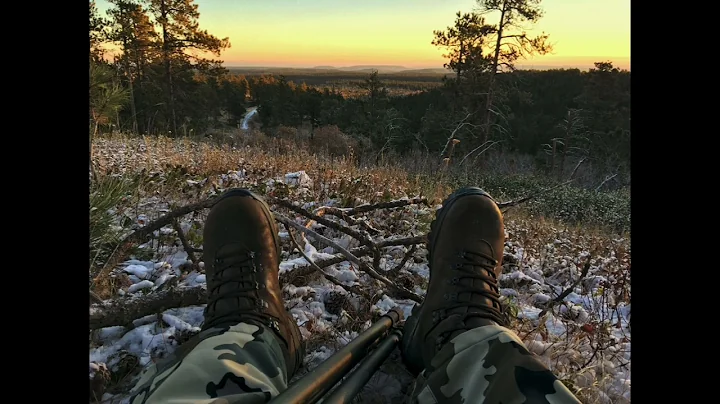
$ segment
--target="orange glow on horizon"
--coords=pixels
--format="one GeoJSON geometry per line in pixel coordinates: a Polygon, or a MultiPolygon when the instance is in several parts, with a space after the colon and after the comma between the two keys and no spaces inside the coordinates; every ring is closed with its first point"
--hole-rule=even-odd
{"type": "MultiPolygon", "coordinates": [[[[440,68],[445,61],[442,55],[445,51],[431,45],[434,30],[441,30],[453,24],[456,11],[471,12],[477,4],[472,0],[396,0],[392,2],[381,0],[367,0],[360,2],[345,0],[315,0],[311,3],[294,0],[266,0],[248,3],[231,0],[196,0],[200,13],[200,27],[221,38],[229,37],[232,46],[220,56],[227,66],[277,66],[296,67],[368,65],[397,65],[409,68],[440,68]]],[[[518,67],[592,67],[593,62],[610,60],[617,67],[630,69],[630,0],[543,0],[545,15],[528,33],[548,32],[555,49],[552,55],[540,56],[518,62],[518,67]]],[[[103,16],[108,5],[104,0],[97,0],[97,6],[103,16]]],[[[487,23],[495,23],[496,17],[488,14],[487,23]]]]}

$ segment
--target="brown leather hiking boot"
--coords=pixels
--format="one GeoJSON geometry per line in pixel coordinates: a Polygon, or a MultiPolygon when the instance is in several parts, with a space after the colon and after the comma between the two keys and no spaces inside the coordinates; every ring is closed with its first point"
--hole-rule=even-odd
{"type": "Polygon", "coordinates": [[[204,243],[203,250],[208,292],[208,303],[204,313],[205,320],[203,329],[228,326],[246,322],[267,327],[278,336],[284,352],[289,379],[301,365],[304,355],[299,329],[295,321],[285,308],[279,283],[279,242],[278,229],[268,205],[257,195],[245,189],[233,189],[226,192],[212,208],[204,225],[204,243]]]}
{"type": "Polygon", "coordinates": [[[504,226],[501,212],[492,198],[479,188],[470,187],[457,190],[445,200],[441,209],[437,211],[428,239],[428,258],[430,270],[429,286],[423,304],[415,306],[405,325],[401,349],[404,362],[410,371],[417,374],[427,367],[434,356],[443,345],[462,332],[485,325],[497,324],[504,325],[497,280],[502,270],[501,264],[504,247],[504,226]]]}

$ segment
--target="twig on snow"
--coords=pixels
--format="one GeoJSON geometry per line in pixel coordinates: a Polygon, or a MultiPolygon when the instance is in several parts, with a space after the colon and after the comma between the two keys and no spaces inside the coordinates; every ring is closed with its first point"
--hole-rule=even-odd
{"type": "Polygon", "coordinates": [[[399,264],[392,268],[388,271],[390,274],[396,274],[402,270],[408,261],[413,255],[416,250],[417,246],[418,245],[414,244],[408,250],[399,264]]]}
{"type": "Polygon", "coordinates": [[[553,299],[548,302],[543,310],[539,314],[539,318],[543,317],[544,315],[556,305],[562,302],[580,283],[587,275],[590,269],[591,255],[588,255],[584,266],[579,277],[567,288],[561,293],[553,299]]]}
{"type": "Polygon", "coordinates": [[[301,207],[294,205],[291,201],[284,199],[274,199],[274,202],[288,209],[329,228],[346,234],[358,240],[361,244],[370,248],[375,255],[375,250],[379,255],[379,250],[369,235],[363,234],[358,231],[334,221],[325,218],[311,212],[301,207]]]}
{"type": "Polygon", "coordinates": [[[364,291],[358,287],[354,285],[346,285],[333,276],[324,271],[324,269],[318,266],[310,257],[305,254],[304,250],[299,244],[294,236],[291,228],[287,227],[289,237],[297,250],[310,265],[313,268],[322,274],[325,279],[349,292],[351,292],[359,296],[361,296],[370,301],[371,298],[368,293],[364,291]]]}
{"type": "Polygon", "coordinates": [[[105,276],[113,267],[116,263],[118,257],[124,256],[134,244],[155,231],[167,225],[171,225],[174,220],[187,214],[212,207],[217,202],[218,198],[210,198],[199,202],[183,206],[173,210],[135,231],[124,238],[118,245],[110,256],[106,261],[106,265],[100,270],[94,281],[95,282],[105,276]]]}
{"type": "Polygon", "coordinates": [[[176,218],[172,222],[172,226],[175,231],[176,232],[181,243],[183,248],[187,254],[189,259],[193,264],[197,264],[198,262],[194,252],[195,249],[191,247],[187,240],[176,218]]]}
{"type": "Polygon", "coordinates": [[[399,285],[396,285],[391,281],[379,273],[370,265],[364,262],[344,248],[333,241],[323,236],[312,230],[300,225],[280,214],[275,213],[276,220],[288,226],[291,226],[303,233],[334,248],[347,257],[348,261],[355,263],[357,265],[370,276],[394,290],[402,298],[408,298],[418,303],[422,303],[422,298],[413,292],[399,285]]]}
{"type": "Polygon", "coordinates": [[[217,202],[218,198],[210,198],[199,202],[183,206],[173,210],[146,225],[132,233],[123,239],[122,244],[139,240],[151,233],[167,225],[169,225],[178,218],[193,212],[205,209],[210,208],[217,202]]]}
{"type": "MultiPolygon", "coordinates": [[[[280,274],[280,282],[283,284],[292,283],[298,277],[307,276],[315,271],[310,265],[304,265],[293,268],[293,270],[280,274]]],[[[377,245],[381,248],[400,245],[405,246],[418,244],[426,242],[423,235],[418,237],[399,238],[384,240],[377,245]]],[[[316,260],[317,265],[324,268],[328,266],[337,264],[348,260],[344,254],[336,254],[331,257],[316,260]]],[[[369,255],[371,251],[365,246],[355,248],[349,251],[357,257],[361,257],[369,255]]]]}

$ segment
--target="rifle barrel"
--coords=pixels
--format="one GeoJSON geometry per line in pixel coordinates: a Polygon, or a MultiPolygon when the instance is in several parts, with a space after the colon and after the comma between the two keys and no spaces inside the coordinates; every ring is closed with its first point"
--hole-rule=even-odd
{"type": "Polygon", "coordinates": [[[341,385],[336,388],[329,396],[323,399],[323,404],[342,404],[351,403],[354,398],[363,388],[377,370],[391,353],[400,340],[401,334],[397,331],[393,331],[379,344],[377,348],[362,361],[355,371],[350,374],[341,385]]]}
{"type": "Polygon", "coordinates": [[[316,402],[350,371],[368,352],[392,326],[400,321],[403,317],[403,312],[398,308],[393,308],[357,337],[335,353],[312,371],[308,373],[291,385],[285,390],[269,402],[273,404],[312,404],[316,402]]]}

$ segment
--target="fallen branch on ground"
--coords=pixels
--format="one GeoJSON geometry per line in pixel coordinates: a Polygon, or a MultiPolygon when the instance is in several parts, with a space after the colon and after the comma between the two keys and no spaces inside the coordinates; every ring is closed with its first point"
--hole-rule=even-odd
{"type": "MultiPolygon", "coordinates": [[[[390,209],[407,206],[415,204],[422,204],[429,207],[429,204],[427,198],[421,197],[415,197],[413,198],[403,199],[386,202],[382,202],[374,204],[368,204],[362,205],[352,208],[342,208],[323,206],[317,209],[315,213],[319,215],[321,211],[325,214],[330,214],[345,219],[348,217],[363,213],[367,213],[375,210],[384,209],[390,209]]],[[[352,218],[349,220],[357,220],[352,218]]]]}
{"type": "MultiPolygon", "coordinates": [[[[380,251],[375,244],[372,239],[368,234],[363,234],[356,230],[308,211],[299,206],[294,205],[292,202],[286,199],[279,199],[275,198],[273,201],[277,204],[306,217],[311,220],[329,228],[348,235],[354,238],[364,245],[371,249],[375,263],[379,261],[381,256],[380,251]]],[[[310,227],[309,223],[306,227],[310,227]]]]}
{"type": "Polygon", "coordinates": [[[173,210],[135,231],[124,238],[106,261],[108,263],[112,263],[112,265],[106,264],[99,272],[94,281],[95,282],[106,276],[108,272],[112,270],[119,257],[126,255],[132,246],[153,232],[173,223],[178,218],[188,214],[194,212],[212,207],[219,198],[210,198],[203,201],[183,206],[173,210]]]}
{"type": "Polygon", "coordinates": [[[172,225],[177,234],[182,246],[184,250],[187,254],[189,259],[193,264],[197,264],[198,261],[194,253],[194,248],[191,247],[186,238],[176,218],[172,221],[172,225]]]}
{"type": "Polygon", "coordinates": [[[123,239],[122,244],[130,242],[138,241],[155,231],[172,224],[172,222],[178,218],[193,212],[205,209],[210,208],[217,202],[218,198],[209,198],[209,199],[180,207],[171,211],[157,219],[138,229],[123,239]]]}
{"type": "Polygon", "coordinates": [[[539,314],[538,317],[541,318],[556,305],[561,303],[580,283],[587,275],[589,272],[591,259],[591,255],[588,255],[584,266],[579,277],[567,288],[561,293],[557,296],[548,302],[543,309],[539,314]]]}
{"type": "MultiPolygon", "coordinates": [[[[399,238],[384,240],[377,243],[379,248],[384,248],[394,246],[409,246],[426,243],[426,236],[414,236],[416,237],[399,238]]],[[[280,274],[280,280],[281,284],[293,283],[296,278],[307,276],[315,272],[315,269],[308,265],[303,265],[294,268],[292,271],[288,271],[280,274]]],[[[340,253],[328,258],[315,260],[316,264],[323,268],[349,260],[342,254],[340,253]]],[[[365,246],[356,248],[349,250],[353,255],[358,258],[366,256],[371,253],[370,249],[365,246]]]]}
{"type": "Polygon", "coordinates": [[[418,245],[412,245],[405,254],[403,258],[399,264],[392,268],[388,271],[390,274],[396,274],[400,272],[404,267],[408,261],[413,255],[416,250],[417,246],[418,245]]]}
{"type": "Polygon", "coordinates": [[[331,246],[344,255],[349,261],[358,265],[360,269],[367,273],[368,275],[384,284],[399,295],[397,297],[410,299],[418,303],[422,303],[422,298],[413,292],[401,286],[396,284],[377,272],[375,268],[363,261],[333,241],[323,236],[312,230],[298,224],[281,214],[275,213],[275,219],[289,227],[293,227],[301,232],[314,238],[319,241],[331,246]]]}
{"type": "Polygon", "coordinates": [[[119,325],[127,326],[135,320],[150,315],[164,312],[168,309],[205,304],[207,300],[206,289],[201,287],[179,289],[175,288],[142,296],[125,297],[107,301],[101,304],[94,304],[90,306],[89,329],[96,329],[119,325]]]}
{"type": "MultiPolygon", "coordinates": [[[[159,313],[169,309],[181,307],[206,304],[207,300],[205,287],[196,287],[192,288],[173,288],[139,297],[123,297],[105,301],[99,304],[90,305],[90,319],[89,323],[90,329],[97,329],[111,326],[132,324],[134,320],[159,313]]],[[[318,270],[309,264],[299,265],[292,270],[282,273],[279,277],[281,285],[291,283],[293,279],[302,276],[308,276],[318,270]]],[[[423,236],[401,238],[383,241],[377,244],[382,247],[419,244],[424,242],[423,236]]],[[[325,268],[348,260],[343,254],[337,254],[331,257],[314,260],[315,265],[321,268],[325,268]]],[[[361,247],[350,250],[355,257],[367,256],[370,252],[367,247],[361,247]]]]}
{"type": "Polygon", "coordinates": [[[371,298],[369,294],[357,286],[353,285],[346,285],[333,276],[325,272],[323,268],[319,267],[312,259],[305,254],[304,250],[299,244],[293,234],[292,228],[287,228],[290,239],[298,251],[309,264],[311,268],[313,268],[322,274],[324,278],[334,284],[339,286],[347,291],[363,297],[370,302],[371,298]]]}

